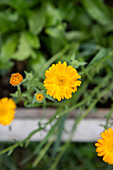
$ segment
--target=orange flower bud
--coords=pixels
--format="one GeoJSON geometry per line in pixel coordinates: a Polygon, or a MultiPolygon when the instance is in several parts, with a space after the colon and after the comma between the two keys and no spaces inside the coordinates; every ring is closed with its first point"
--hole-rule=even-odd
{"type": "Polygon", "coordinates": [[[19,73],[13,73],[15,74],[11,74],[10,83],[12,86],[16,86],[20,84],[23,80],[23,78],[21,74],[19,73]]]}

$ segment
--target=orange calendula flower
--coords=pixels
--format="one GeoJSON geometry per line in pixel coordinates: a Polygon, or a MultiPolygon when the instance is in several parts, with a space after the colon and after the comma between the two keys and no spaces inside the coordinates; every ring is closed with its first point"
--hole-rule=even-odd
{"type": "Polygon", "coordinates": [[[113,164],[113,130],[110,128],[107,129],[109,130],[104,130],[106,131],[102,132],[100,136],[102,137],[102,139],[98,139],[97,142],[98,143],[95,143],[96,148],[97,147],[96,151],[98,156],[103,156],[103,161],[104,161],[109,164],[113,164]]]}
{"type": "Polygon", "coordinates": [[[42,101],[44,97],[42,93],[37,93],[36,96],[36,100],[40,102],[42,101]]]}
{"type": "Polygon", "coordinates": [[[21,74],[19,73],[13,73],[15,74],[11,74],[10,83],[11,85],[16,86],[20,84],[23,80],[23,78],[21,74]]]}
{"type": "Polygon", "coordinates": [[[77,90],[77,86],[80,86],[81,82],[80,80],[76,80],[82,77],[78,74],[76,69],[69,65],[68,67],[66,62],[65,62],[62,64],[59,60],[59,63],[55,65],[56,64],[52,64],[52,66],[48,69],[50,70],[46,70],[45,75],[46,79],[45,77],[44,86],[45,86],[47,90],[47,94],[48,94],[52,97],[53,95],[53,98],[58,99],[56,100],[61,101],[61,99],[65,99],[64,98],[68,99],[72,97],[72,92],[78,91],[77,90]]]}
{"type": "Polygon", "coordinates": [[[12,121],[14,118],[16,106],[15,102],[11,99],[8,99],[7,97],[3,97],[5,98],[0,99],[0,124],[5,125],[9,125],[12,121]]]}

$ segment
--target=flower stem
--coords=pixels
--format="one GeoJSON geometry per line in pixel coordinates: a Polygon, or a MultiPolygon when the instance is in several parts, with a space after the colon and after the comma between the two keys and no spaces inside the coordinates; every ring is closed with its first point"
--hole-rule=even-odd
{"type": "Polygon", "coordinates": [[[47,63],[44,65],[44,70],[48,68],[53,62],[63,55],[68,51],[70,46],[68,45],[66,45],[61,51],[56,54],[51,58],[47,61],[49,62],[45,62],[47,63]]]}
{"type": "Polygon", "coordinates": [[[19,97],[21,97],[21,89],[20,85],[17,86],[19,97]]]}

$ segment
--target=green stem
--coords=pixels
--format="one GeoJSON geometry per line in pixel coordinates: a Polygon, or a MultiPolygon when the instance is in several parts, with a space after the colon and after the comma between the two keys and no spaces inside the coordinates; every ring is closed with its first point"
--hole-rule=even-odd
{"type": "Polygon", "coordinates": [[[33,153],[32,153],[21,162],[21,164],[25,164],[27,162],[35,155],[39,153],[41,149],[44,145],[49,139],[52,135],[58,123],[58,120],[52,127],[49,131],[45,138],[39,143],[39,146],[38,144],[36,148],[35,146],[35,149],[33,153]]]}
{"type": "Polygon", "coordinates": [[[61,150],[63,151],[61,152],[56,156],[55,160],[52,165],[51,164],[50,170],[55,170],[58,163],[60,159],[68,147],[69,146],[69,142],[67,143],[66,143],[62,146],[61,150]]]}
{"type": "Polygon", "coordinates": [[[47,143],[45,147],[41,150],[40,154],[36,157],[32,165],[33,167],[37,166],[40,161],[46,153],[47,151],[54,141],[54,139],[53,139],[47,143]]]}
{"type": "Polygon", "coordinates": [[[47,125],[51,123],[54,119],[55,118],[56,118],[57,113],[58,115],[59,110],[57,111],[56,112],[52,118],[46,123],[45,122],[45,127],[39,128],[30,133],[28,137],[27,137],[23,140],[19,142],[18,142],[15,144],[7,148],[0,152],[0,156],[1,155],[7,152],[12,149],[14,149],[24,143],[28,140],[30,140],[30,139],[33,135],[39,131],[40,131],[46,128],[47,125]]]}
{"type": "Polygon", "coordinates": [[[69,49],[70,46],[68,45],[65,47],[59,52],[53,56],[53,57],[48,60],[49,61],[45,63],[47,64],[45,64],[43,70],[47,69],[48,67],[60,57],[66,53],[69,49]]]}
{"type": "Polygon", "coordinates": [[[80,72],[80,75],[82,75],[86,73],[92,69],[94,68],[98,68],[95,66],[100,65],[102,65],[103,61],[104,62],[113,56],[113,52],[110,53],[110,54],[99,61],[94,64],[90,66],[88,66],[83,70],[85,71],[80,72]]]}
{"type": "Polygon", "coordinates": [[[19,142],[18,142],[15,144],[7,148],[0,152],[0,156],[1,155],[9,151],[10,150],[14,149],[25,142],[26,141],[28,140],[37,132],[44,129],[45,127],[41,128],[39,128],[30,133],[28,137],[27,137],[23,140],[19,142]]]}
{"type": "MultiPolygon", "coordinates": [[[[97,88],[93,91],[93,96],[96,92],[98,94],[97,98],[98,96],[98,98],[94,100],[94,101],[84,114],[80,117],[79,118],[76,122],[76,126],[80,123],[81,119],[82,121],[85,116],[86,118],[86,116],[89,112],[95,105],[98,101],[98,100],[112,89],[113,89],[113,82],[108,88],[108,85],[106,89],[105,89],[99,94],[97,92],[99,89],[99,87],[97,88]]],[[[13,149],[22,144],[26,141],[30,139],[34,134],[41,130],[42,130],[56,118],[56,114],[57,116],[59,112],[58,110],[55,115],[54,113],[54,115],[45,125],[45,127],[41,128],[39,128],[30,133],[30,135],[26,138],[20,142],[17,143],[12,146],[9,147],[0,152],[0,155],[2,155],[2,154],[7,152],[11,149],[13,149]]],[[[87,100],[87,98],[85,99],[81,102],[75,105],[70,108],[65,110],[58,115],[61,116],[68,113],[69,112],[74,109],[80,106],[86,102],[90,97],[91,99],[92,93],[87,100]]]]}
{"type": "Polygon", "coordinates": [[[21,97],[21,89],[20,85],[17,85],[17,86],[19,97],[21,97]]]}
{"type": "Polygon", "coordinates": [[[77,125],[86,117],[89,112],[95,105],[99,100],[101,97],[107,93],[109,93],[107,92],[111,89],[113,89],[113,82],[109,87],[108,89],[108,87],[101,92],[98,96],[98,98],[94,100],[94,101],[86,111],[85,113],[78,118],[74,125],[72,132],[71,132],[69,140],[65,143],[61,150],[62,150],[56,157],[55,161],[54,162],[50,168],[50,170],[54,170],[56,167],[60,159],[68,147],[70,143],[74,133],[77,125]]]}
{"type": "Polygon", "coordinates": [[[101,98],[103,96],[111,90],[109,89],[113,89],[113,82],[109,87],[108,89],[108,87],[101,92],[98,96],[98,98],[94,100],[94,101],[86,111],[82,116],[81,114],[81,116],[76,123],[77,126],[81,121],[82,120],[87,116],[89,112],[96,104],[101,98]]]}

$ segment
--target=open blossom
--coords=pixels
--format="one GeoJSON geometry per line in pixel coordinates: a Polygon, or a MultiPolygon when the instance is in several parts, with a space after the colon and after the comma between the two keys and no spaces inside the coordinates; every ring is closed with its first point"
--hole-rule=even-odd
{"type": "Polygon", "coordinates": [[[39,102],[43,101],[44,96],[43,95],[42,93],[37,93],[36,96],[36,100],[39,102]]]}
{"type": "Polygon", "coordinates": [[[21,74],[19,73],[13,73],[12,75],[11,73],[10,83],[12,86],[16,86],[20,84],[23,80],[23,78],[21,74]]]}
{"type": "Polygon", "coordinates": [[[5,98],[0,99],[0,124],[5,125],[9,125],[12,121],[14,118],[16,106],[15,102],[11,99],[8,99],[7,97],[3,97],[5,98]]]}
{"type": "Polygon", "coordinates": [[[52,97],[58,100],[58,101],[62,101],[60,100],[65,98],[68,99],[72,97],[72,92],[78,91],[77,90],[77,86],[80,86],[81,82],[80,80],[77,80],[82,77],[78,74],[76,69],[69,65],[68,67],[66,62],[65,62],[62,64],[59,60],[59,63],[55,65],[56,64],[52,64],[52,66],[48,69],[50,70],[46,70],[45,75],[46,79],[45,77],[44,86],[45,86],[47,90],[47,94],[48,94],[52,97]]]}
{"type": "Polygon", "coordinates": [[[103,161],[104,161],[109,164],[113,164],[113,130],[110,128],[107,129],[109,130],[104,130],[106,131],[102,132],[100,136],[102,137],[102,139],[98,139],[97,142],[98,143],[95,143],[96,148],[97,147],[96,151],[98,156],[103,156],[103,161]]]}

